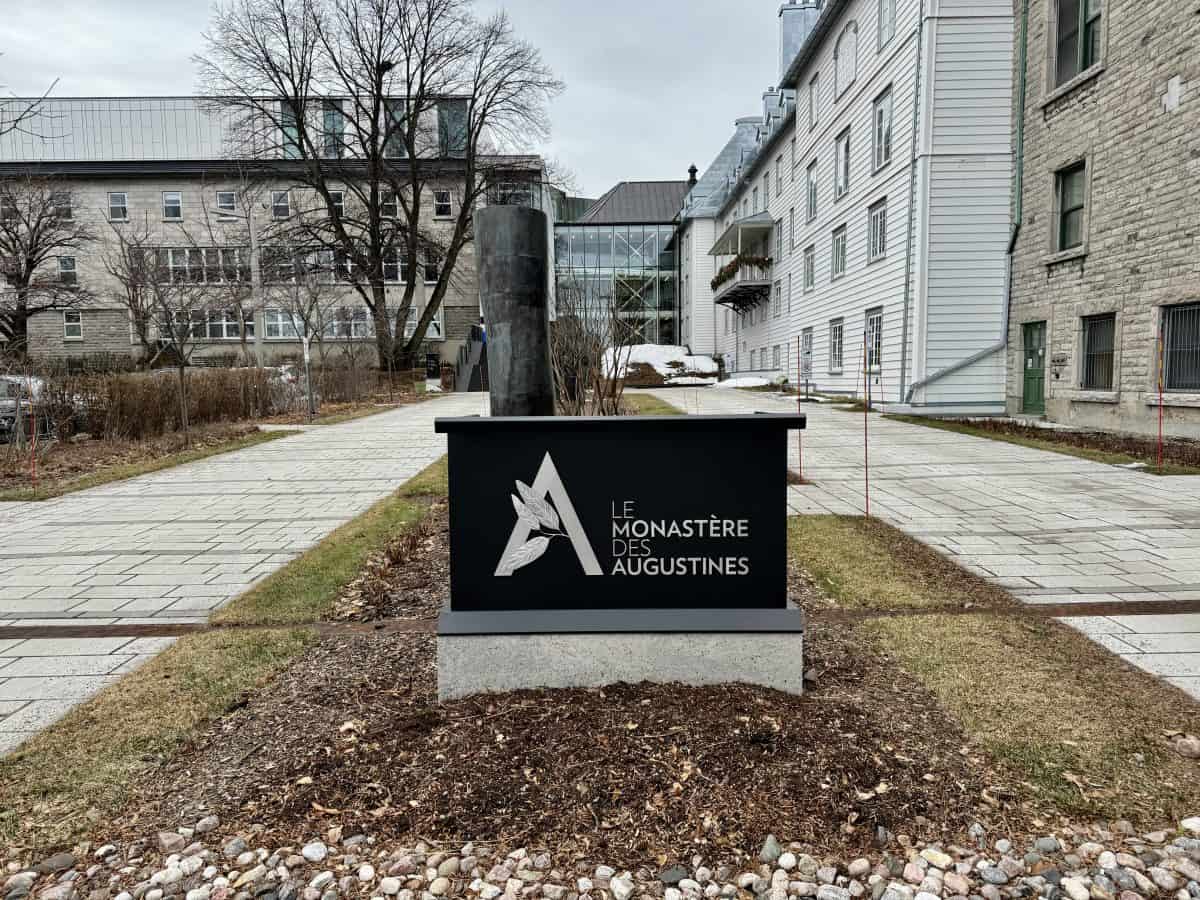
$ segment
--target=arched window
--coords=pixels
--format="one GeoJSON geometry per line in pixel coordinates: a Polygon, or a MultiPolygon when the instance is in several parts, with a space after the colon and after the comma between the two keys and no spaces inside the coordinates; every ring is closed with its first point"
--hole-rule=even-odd
{"type": "Polygon", "coordinates": [[[852,21],[845,26],[835,46],[835,96],[840,97],[856,78],[858,26],[856,22],[852,21]]]}

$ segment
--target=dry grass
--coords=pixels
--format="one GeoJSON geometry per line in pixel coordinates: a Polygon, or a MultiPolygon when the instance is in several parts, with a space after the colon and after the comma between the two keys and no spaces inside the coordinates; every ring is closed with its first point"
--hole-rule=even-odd
{"type": "Polygon", "coordinates": [[[644,415],[648,416],[661,415],[681,415],[685,412],[674,405],[651,394],[627,392],[623,394],[621,402],[628,415],[644,415]]]}
{"type": "Polygon", "coordinates": [[[861,638],[923,684],[971,739],[997,759],[1017,791],[1049,815],[1126,817],[1150,825],[1200,809],[1200,765],[1173,754],[1163,737],[1167,731],[1200,731],[1200,707],[1178,690],[1129,665],[1074,630],[1024,609],[1006,594],[895,529],[876,520],[823,516],[794,519],[789,529],[792,562],[810,574],[838,608],[857,610],[915,610],[975,606],[980,614],[920,614],[873,618],[856,627],[861,638]]]}
{"type": "Polygon", "coordinates": [[[227,712],[282,669],[316,637],[306,630],[211,632],[184,637],[149,663],[78,707],[53,726],[37,734],[13,754],[0,760],[0,839],[8,845],[33,851],[68,846],[99,817],[114,813],[127,798],[129,787],[139,775],[162,764],[175,750],[211,720],[227,712]]]}
{"type": "Polygon", "coordinates": [[[445,496],[447,491],[446,463],[440,459],[411,480],[392,495],[378,502],[367,511],[334,531],[309,551],[272,574],[213,615],[212,623],[223,625],[293,625],[320,621],[331,610],[340,590],[358,576],[370,555],[383,547],[401,530],[411,526],[426,514],[432,498],[445,496]]]}

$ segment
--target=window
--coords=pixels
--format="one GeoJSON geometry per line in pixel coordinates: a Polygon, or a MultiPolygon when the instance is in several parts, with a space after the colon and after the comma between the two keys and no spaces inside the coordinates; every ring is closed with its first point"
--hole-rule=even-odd
{"type": "Polygon", "coordinates": [[[399,247],[392,250],[392,252],[384,257],[384,277],[385,281],[407,284],[409,280],[409,272],[407,260],[407,250],[403,247],[399,247]]]}
{"type": "Polygon", "coordinates": [[[844,319],[838,318],[830,321],[829,326],[829,374],[840,374],[843,369],[843,351],[844,319]]]}
{"type": "Polygon", "coordinates": [[[1164,388],[1170,391],[1200,391],[1200,302],[1163,308],[1164,354],[1164,388]]]}
{"type": "Polygon", "coordinates": [[[290,192],[286,191],[272,191],[272,214],[274,219],[284,219],[290,217],[290,192]]]}
{"type": "Polygon", "coordinates": [[[762,183],[763,211],[765,212],[769,210],[770,188],[770,182],[769,173],[763,173],[762,183]]]}
{"type": "Polygon", "coordinates": [[[162,201],[163,219],[168,220],[177,221],[182,219],[182,196],[181,192],[175,191],[166,191],[162,193],[162,201]]]}
{"type": "Polygon", "coordinates": [[[1082,321],[1083,356],[1081,387],[1086,390],[1108,391],[1113,389],[1115,320],[1115,313],[1085,317],[1082,321]]]}
{"type": "Polygon", "coordinates": [[[819,120],[819,73],[813,76],[809,83],[808,90],[808,118],[809,128],[811,131],[815,127],[819,120]]]}
{"type": "Polygon", "coordinates": [[[796,218],[795,209],[793,206],[789,211],[789,253],[794,253],[796,244],[796,218]]]}
{"type": "Polygon", "coordinates": [[[51,203],[53,207],[53,215],[57,218],[63,220],[73,220],[73,214],[72,197],[69,191],[56,191],[51,194],[51,203]]]}
{"type": "Polygon", "coordinates": [[[775,221],[775,257],[776,261],[782,260],[784,255],[783,251],[784,245],[784,239],[783,220],[780,219],[775,221]]]}
{"type": "Polygon", "coordinates": [[[803,275],[802,286],[805,293],[809,292],[815,288],[815,256],[816,250],[815,245],[810,245],[803,250],[803,275]]]}
{"type": "Polygon", "coordinates": [[[390,190],[384,190],[380,196],[380,214],[383,219],[394,219],[398,217],[398,202],[395,192],[390,190]]]}
{"type": "Polygon", "coordinates": [[[789,158],[790,180],[794,181],[796,177],[796,139],[792,138],[790,142],[790,154],[789,158]]]}
{"type": "Polygon", "coordinates": [[[782,195],[782,188],[783,184],[782,177],[783,155],[782,154],[777,157],[775,168],[775,174],[776,188],[775,193],[777,198],[782,195]]]}
{"type": "Polygon", "coordinates": [[[16,201],[14,197],[6,195],[0,198],[0,221],[10,222],[15,220],[19,217],[19,213],[16,201]]]}
{"type": "Polygon", "coordinates": [[[869,208],[869,247],[868,260],[873,262],[886,256],[887,248],[887,202],[885,198],[869,208]]]}
{"type": "Polygon", "coordinates": [[[893,108],[892,91],[889,86],[874,102],[873,109],[872,149],[873,168],[877,171],[890,163],[892,156],[892,128],[893,108]]]}
{"type": "Polygon", "coordinates": [[[729,335],[731,328],[731,318],[730,311],[727,307],[724,311],[724,334],[729,335]]]}
{"type": "Polygon", "coordinates": [[[218,212],[221,216],[226,217],[236,212],[236,192],[232,191],[218,191],[216,194],[216,205],[218,212]]]}
{"type": "Polygon", "coordinates": [[[301,158],[300,136],[297,111],[290,101],[284,99],[281,103],[280,116],[281,140],[282,155],[284,159],[297,159],[301,158]]]}
{"type": "Polygon", "coordinates": [[[752,208],[754,213],[757,213],[759,209],[759,191],[757,186],[754,186],[752,193],[752,208]]]}
{"type": "Polygon", "coordinates": [[[781,367],[781,345],[777,344],[772,347],[772,368],[778,371],[781,367]]]}
{"type": "Polygon", "coordinates": [[[252,319],[248,318],[242,323],[235,309],[205,311],[201,310],[193,310],[190,315],[191,335],[194,339],[207,340],[235,340],[241,338],[243,326],[247,337],[254,337],[254,324],[252,319]]]}
{"type": "Polygon", "coordinates": [[[858,27],[856,22],[849,22],[843,30],[835,47],[835,97],[840,98],[856,79],[857,65],[857,45],[858,27]]]}
{"type": "Polygon", "coordinates": [[[441,100],[438,105],[438,127],[440,155],[444,157],[463,157],[466,153],[468,141],[468,102],[464,99],[441,100]]]}
{"type": "Polygon", "coordinates": [[[64,310],[63,314],[64,332],[64,340],[82,340],[83,336],[82,331],[82,315],[80,310],[64,310]]]}
{"type": "Polygon", "coordinates": [[[77,284],[77,279],[76,258],[73,256],[60,256],[58,259],[58,279],[60,284],[73,286],[77,284]]]}
{"type": "Polygon", "coordinates": [[[244,248],[156,248],[157,265],[167,283],[246,283],[250,281],[249,252],[244,248]]]}
{"type": "Polygon", "coordinates": [[[1085,163],[1082,162],[1056,173],[1056,203],[1058,210],[1058,224],[1055,250],[1064,251],[1081,246],[1083,242],[1085,199],[1085,163]]]}
{"type": "Polygon", "coordinates": [[[373,336],[373,324],[365,307],[348,308],[342,307],[335,311],[330,322],[324,327],[324,336],[328,338],[355,339],[367,338],[373,336]]]}
{"type": "Polygon", "coordinates": [[[806,177],[806,222],[812,222],[817,218],[818,209],[817,160],[813,160],[807,168],[806,177]]]}
{"type": "Polygon", "coordinates": [[[336,159],[342,157],[344,144],[344,116],[341,99],[328,99],[323,101],[323,154],[325,158],[336,159]]]}
{"type": "Polygon", "coordinates": [[[831,282],[845,275],[847,264],[847,228],[843,224],[833,232],[832,239],[831,268],[831,282]]]}
{"type": "Polygon", "coordinates": [[[115,222],[128,221],[128,211],[127,194],[124,192],[114,192],[108,194],[109,212],[109,220],[115,222]]]}
{"type": "Polygon", "coordinates": [[[882,338],[883,310],[879,306],[867,311],[865,315],[866,323],[866,346],[867,354],[866,363],[868,372],[877,373],[881,370],[882,352],[882,338]]]}
{"type": "Polygon", "coordinates": [[[277,309],[266,309],[263,314],[266,340],[294,340],[300,337],[302,329],[289,312],[277,309]]]}
{"type": "Polygon", "coordinates": [[[879,0],[878,5],[877,48],[881,49],[890,42],[895,32],[896,6],[895,0],[879,0]]]}
{"type": "Polygon", "coordinates": [[[750,354],[750,369],[755,371],[756,367],[757,349],[751,349],[750,354]]]}
{"type": "Polygon", "coordinates": [[[344,192],[340,190],[332,190],[328,192],[329,194],[329,204],[334,215],[339,219],[343,218],[345,214],[344,192]]]}
{"type": "Polygon", "coordinates": [[[810,380],[812,376],[813,340],[813,328],[804,328],[801,334],[800,353],[800,377],[804,380],[810,380]]]}
{"type": "Polygon", "coordinates": [[[385,124],[384,155],[389,158],[403,158],[407,156],[405,143],[406,117],[405,101],[401,99],[389,99],[384,100],[385,114],[385,124]]]}
{"type": "Polygon", "coordinates": [[[793,278],[793,274],[789,271],[787,278],[787,300],[786,307],[789,314],[792,312],[793,278]]]}
{"type": "Polygon", "coordinates": [[[774,318],[780,318],[782,314],[782,280],[776,280],[774,284],[772,303],[772,314],[774,318]]]}
{"type": "Polygon", "coordinates": [[[451,192],[448,190],[434,190],[434,215],[438,218],[450,218],[453,214],[451,192]]]}
{"type": "Polygon", "coordinates": [[[1061,86],[1100,61],[1100,48],[1101,0],[1055,0],[1057,9],[1055,56],[1055,85],[1061,86]]]}
{"type": "Polygon", "coordinates": [[[435,283],[438,281],[440,272],[440,259],[437,254],[432,251],[426,251],[423,269],[424,269],[424,279],[426,283],[435,283]]]}
{"type": "Polygon", "coordinates": [[[848,129],[836,138],[835,155],[835,188],[834,192],[835,200],[840,199],[848,193],[850,182],[850,133],[848,129]]]}

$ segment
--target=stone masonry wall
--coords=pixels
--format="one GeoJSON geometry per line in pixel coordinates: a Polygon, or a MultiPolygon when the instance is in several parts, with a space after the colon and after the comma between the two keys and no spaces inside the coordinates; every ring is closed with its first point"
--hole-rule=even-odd
{"type": "MultiPolygon", "coordinates": [[[[1051,76],[1055,0],[1030,0],[1024,163],[1024,223],[1015,250],[1009,345],[1007,395],[1010,414],[1021,412],[1023,376],[1022,324],[1047,321],[1046,415],[1054,421],[1104,429],[1149,432],[1157,428],[1158,331],[1162,307],[1200,300],[1200,84],[1200,9],[1194,2],[1110,0],[1104,4],[1101,62],[1057,90],[1051,76]],[[1056,233],[1055,172],[1082,159],[1087,163],[1087,194],[1083,248],[1055,255],[1052,235],[1056,233]],[[1081,316],[1116,313],[1114,390],[1101,392],[1081,390],[1081,316]]],[[[1167,433],[1200,436],[1200,394],[1167,394],[1165,416],[1167,433]]]]}

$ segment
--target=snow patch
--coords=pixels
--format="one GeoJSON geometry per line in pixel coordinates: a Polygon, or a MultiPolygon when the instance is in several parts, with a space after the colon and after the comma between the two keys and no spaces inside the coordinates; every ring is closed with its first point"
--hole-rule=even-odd
{"type": "Polygon", "coordinates": [[[733,378],[720,382],[716,386],[719,388],[729,389],[740,388],[758,388],[770,386],[772,382],[766,378],[755,376],[742,376],[733,378]]]}
{"type": "Polygon", "coordinates": [[[711,384],[715,382],[719,368],[711,356],[689,354],[686,347],[665,345],[649,345],[643,344],[617,349],[610,349],[605,352],[604,361],[605,372],[610,376],[622,377],[632,386],[687,385],[711,384]]]}

